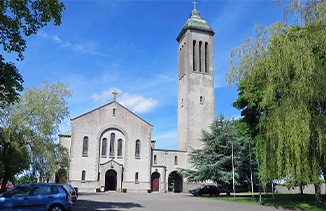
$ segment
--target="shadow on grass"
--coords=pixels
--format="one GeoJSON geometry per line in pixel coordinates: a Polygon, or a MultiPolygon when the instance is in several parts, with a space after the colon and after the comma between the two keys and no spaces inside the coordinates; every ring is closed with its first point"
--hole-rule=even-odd
{"type": "Polygon", "coordinates": [[[294,210],[310,210],[319,211],[326,210],[326,203],[318,204],[315,203],[315,196],[312,194],[274,194],[274,199],[272,198],[272,194],[267,194],[269,195],[262,194],[262,201],[260,204],[259,200],[259,196],[255,195],[253,200],[251,194],[247,194],[249,195],[239,195],[234,198],[233,196],[229,197],[222,195],[219,197],[206,197],[209,198],[222,200],[231,201],[245,203],[259,204],[268,206],[279,207],[294,210]]]}

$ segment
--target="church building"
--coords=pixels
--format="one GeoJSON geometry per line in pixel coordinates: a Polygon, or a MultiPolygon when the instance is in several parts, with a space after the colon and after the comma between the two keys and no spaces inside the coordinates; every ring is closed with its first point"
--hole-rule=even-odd
{"type": "Polygon", "coordinates": [[[78,187],[80,192],[94,192],[99,189],[103,191],[111,191],[146,192],[150,190],[158,192],[168,192],[168,177],[173,178],[174,184],[174,192],[186,192],[199,185],[189,183],[177,173],[178,168],[192,168],[188,161],[188,154],[193,149],[198,149],[202,147],[200,139],[202,130],[208,130],[215,117],[215,112],[213,50],[213,39],[214,31],[201,16],[195,7],[176,39],[178,43],[178,150],[156,149],[151,136],[153,126],[117,102],[114,91],[114,100],[103,106],[71,119],[71,132],[59,135],[59,142],[70,151],[70,165],[67,171],[68,181],[73,187],[78,187]]]}

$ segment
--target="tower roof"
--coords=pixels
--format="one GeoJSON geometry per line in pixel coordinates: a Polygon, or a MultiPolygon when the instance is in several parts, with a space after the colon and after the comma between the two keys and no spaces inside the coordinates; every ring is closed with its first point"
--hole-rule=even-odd
{"type": "Polygon", "coordinates": [[[181,31],[176,39],[179,43],[179,41],[184,34],[185,34],[188,29],[192,29],[209,33],[213,36],[215,34],[211,26],[209,26],[205,20],[200,17],[200,13],[196,8],[190,13],[190,17],[187,21],[183,27],[181,31]]]}

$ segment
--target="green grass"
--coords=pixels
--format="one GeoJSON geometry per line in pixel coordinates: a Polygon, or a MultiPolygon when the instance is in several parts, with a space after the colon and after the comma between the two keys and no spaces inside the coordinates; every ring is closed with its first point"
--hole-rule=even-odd
{"type": "Polygon", "coordinates": [[[315,196],[312,194],[306,194],[302,195],[298,194],[274,194],[274,199],[272,198],[272,194],[267,194],[269,195],[262,194],[262,201],[260,204],[259,200],[259,196],[255,195],[253,200],[250,193],[247,195],[236,196],[234,199],[233,196],[229,197],[224,196],[222,195],[218,197],[207,197],[205,198],[210,198],[212,199],[230,201],[244,203],[259,204],[268,206],[279,207],[297,210],[306,210],[321,211],[325,211],[326,209],[326,204],[325,202],[321,204],[317,205],[315,203],[315,196]]]}

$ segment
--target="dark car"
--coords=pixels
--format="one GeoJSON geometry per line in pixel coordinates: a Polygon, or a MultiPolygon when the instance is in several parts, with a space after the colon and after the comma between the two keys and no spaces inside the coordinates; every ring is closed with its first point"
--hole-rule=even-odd
{"type": "Polygon", "coordinates": [[[192,190],[192,194],[195,196],[209,195],[212,196],[212,195],[219,196],[220,192],[219,188],[217,186],[213,185],[205,185],[207,186],[203,186],[199,188],[192,190]]]}
{"type": "Polygon", "coordinates": [[[51,184],[33,183],[31,184],[24,184],[16,187],[7,191],[0,195],[0,210],[17,210],[48,211],[67,211],[72,209],[73,205],[69,191],[65,186],[57,184],[51,184]]]}

